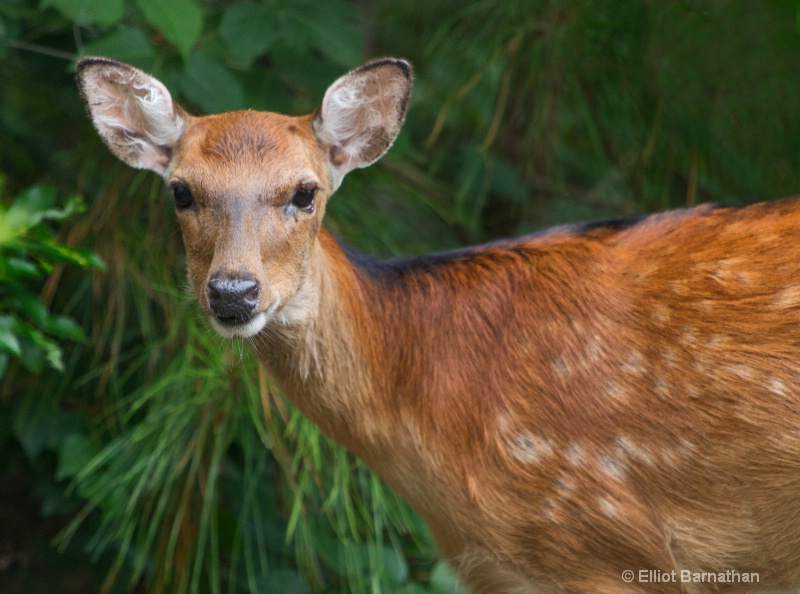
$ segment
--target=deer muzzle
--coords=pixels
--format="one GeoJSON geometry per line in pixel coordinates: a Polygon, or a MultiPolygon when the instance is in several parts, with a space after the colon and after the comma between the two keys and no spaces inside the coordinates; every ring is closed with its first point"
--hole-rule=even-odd
{"type": "Polygon", "coordinates": [[[256,313],[259,301],[260,284],[251,274],[247,273],[233,278],[228,278],[218,274],[213,276],[207,284],[207,296],[210,309],[217,321],[226,325],[233,326],[245,324],[251,320],[256,313]]]}

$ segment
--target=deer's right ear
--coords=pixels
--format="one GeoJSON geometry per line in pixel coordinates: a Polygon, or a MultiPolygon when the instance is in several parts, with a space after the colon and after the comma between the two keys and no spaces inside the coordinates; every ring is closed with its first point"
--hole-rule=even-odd
{"type": "Polygon", "coordinates": [[[164,176],[168,174],[175,146],[189,122],[189,116],[172,98],[165,86],[153,77],[129,65],[105,58],[87,57],[80,60],[77,65],[77,78],[82,95],[87,104],[93,122],[101,137],[116,156],[132,167],[151,170],[164,176]]]}

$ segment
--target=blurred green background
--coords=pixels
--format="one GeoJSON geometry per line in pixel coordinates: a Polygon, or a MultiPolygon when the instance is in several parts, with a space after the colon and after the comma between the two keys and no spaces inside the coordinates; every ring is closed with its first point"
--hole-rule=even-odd
{"type": "Polygon", "coordinates": [[[416,66],[416,85],[405,129],[389,154],[377,166],[350,174],[329,206],[327,224],[340,238],[378,255],[414,254],[533,231],[552,224],[628,215],[711,201],[736,204],[790,195],[800,189],[800,47],[796,0],[609,0],[470,2],[442,0],[244,0],[2,0],[0,15],[0,592],[25,594],[237,592],[282,593],[451,593],[458,588],[420,520],[362,465],[323,437],[290,406],[241,343],[222,340],[210,330],[187,290],[181,241],[170,201],[156,175],[131,170],[115,160],[94,133],[74,85],[74,59],[97,53],[132,63],[155,74],[193,114],[249,107],[298,114],[313,110],[332,80],[369,58],[384,55],[406,57],[416,66]]]}

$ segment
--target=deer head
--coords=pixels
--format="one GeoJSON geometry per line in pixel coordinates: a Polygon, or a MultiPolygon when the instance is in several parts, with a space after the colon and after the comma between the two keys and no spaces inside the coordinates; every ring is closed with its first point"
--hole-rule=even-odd
{"type": "Polygon", "coordinates": [[[317,245],[317,237],[327,202],[348,171],[370,165],[389,149],[402,126],[412,85],[412,68],[406,61],[382,58],[363,65],[335,81],[328,89],[318,110],[309,116],[291,117],[269,112],[239,111],[200,117],[189,116],[160,81],[134,67],[105,58],[87,57],[78,63],[78,81],[95,127],[112,152],[131,167],[152,170],[163,177],[171,190],[186,249],[190,284],[213,325],[224,336],[252,337],[272,322],[290,323],[305,316],[313,305],[313,295],[305,287],[317,245]]]}

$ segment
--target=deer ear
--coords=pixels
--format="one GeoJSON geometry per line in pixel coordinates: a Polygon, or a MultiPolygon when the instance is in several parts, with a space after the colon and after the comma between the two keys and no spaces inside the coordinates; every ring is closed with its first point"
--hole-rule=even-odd
{"type": "Polygon", "coordinates": [[[406,112],[413,81],[411,65],[406,61],[386,58],[369,62],[341,77],[330,86],[325,95],[322,104],[313,119],[314,132],[321,143],[325,146],[336,186],[340,183],[343,176],[352,169],[366,167],[382,156],[390,147],[400,131],[406,112]]]}
{"type": "Polygon", "coordinates": [[[167,175],[171,164],[175,145],[188,124],[189,116],[172,98],[165,86],[153,77],[129,65],[105,58],[87,57],[78,61],[77,76],[79,86],[95,127],[106,144],[117,157],[132,167],[152,170],[163,176],[167,175]]]}

